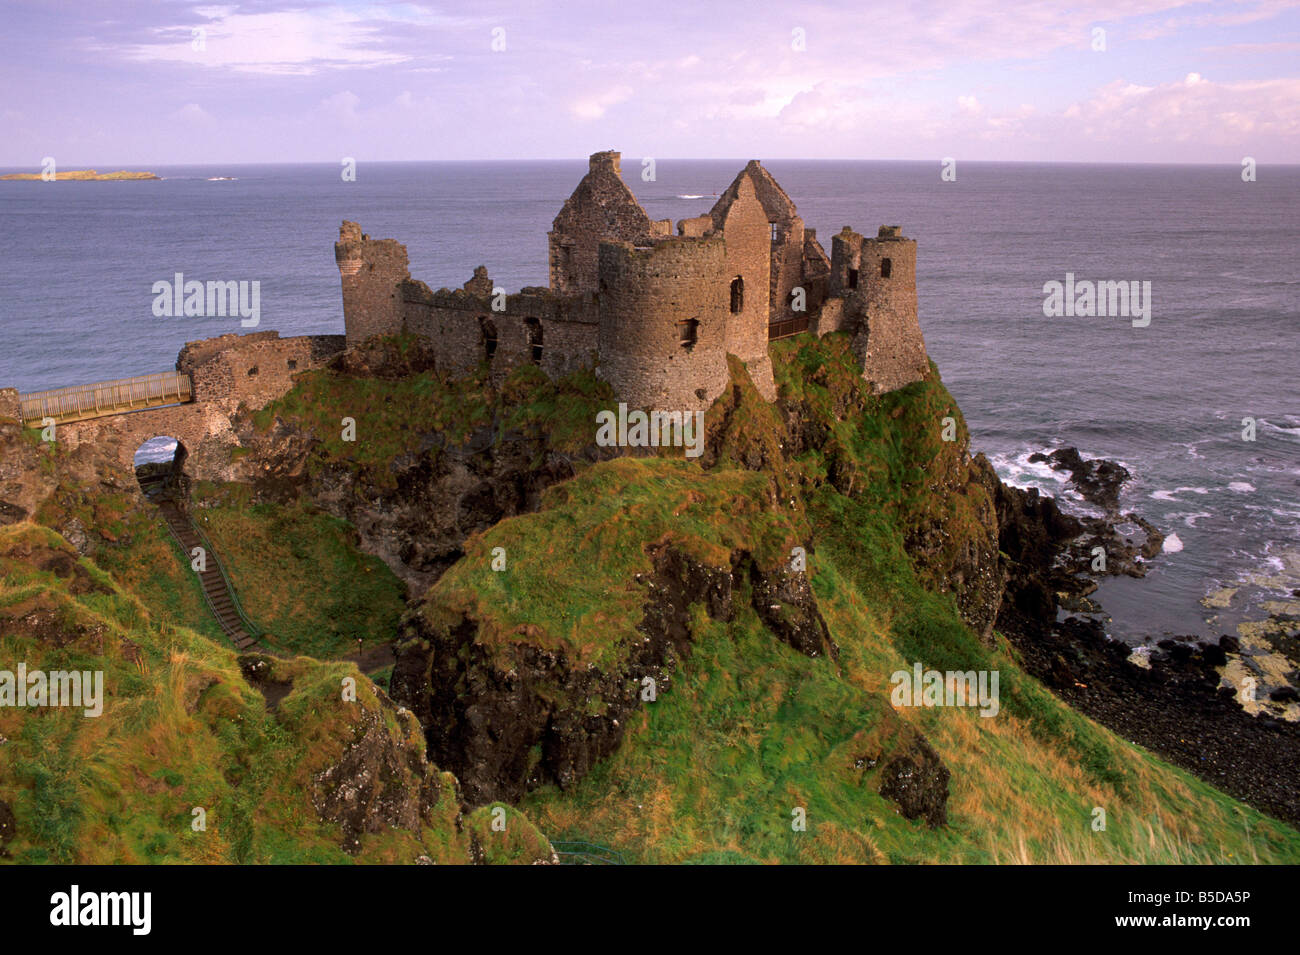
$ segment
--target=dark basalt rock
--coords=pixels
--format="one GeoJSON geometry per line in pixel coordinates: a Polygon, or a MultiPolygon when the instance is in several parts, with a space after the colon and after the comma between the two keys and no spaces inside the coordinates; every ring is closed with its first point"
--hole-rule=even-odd
{"type": "Polygon", "coordinates": [[[1086,500],[1109,513],[1117,513],[1120,488],[1131,475],[1122,465],[1105,459],[1084,459],[1075,447],[1068,447],[1055,450],[1048,454],[1037,453],[1029,457],[1031,463],[1048,463],[1053,470],[1069,472],[1071,482],[1086,500]]]}
{"type": "MultiPolygon", "coordinates": [[[[393,827],[418,832],[428,811],[439,800],[440,782],[414,745],[402,745],[393,735],[380,712],[370,708],[359,708],[358,721],[352,726],[353,734],[337,761],[318,772],[311,778],[310,793],[313,805],[322,820],[338,824],[343,832],[342,849],[354,855],[361,850],[361,836],[366,833],[381,833],[393,827]]],[[[393,704],[380,694],[381,706],[391,709],[393,704]]]]}
{"type": "Polygon", "coordinates": [[[906,748],[890,757],[881,770],[880,794],[896,803],[904,818],[921,819],[933,829],[947,824],[946,807],[950,774],[935,749],[918,733],[906,748]]]}
{"type": "Polygon", "coordinates": [[[832,639],[824,619],[819,611],[806,573],[780,568],[766,573],[750,563],[749,573],[752,584],[752,605],[765,626],[781,640],[810,658],[828,654],[832,659],[838,659],[839,649],[832,639]]]}

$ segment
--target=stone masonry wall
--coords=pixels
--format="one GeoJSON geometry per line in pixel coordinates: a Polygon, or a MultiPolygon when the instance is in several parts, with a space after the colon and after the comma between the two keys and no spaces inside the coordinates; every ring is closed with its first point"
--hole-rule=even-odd
{"type": "Polygon", "coordinates": [[[192,375],[195,402],[56,425],[56,440],[71,451],[88,442],[113,457],[126,470],[133,473],[135,452],[149,437],[168,436],[178,439],[187,449],[186,474],[202,479],[221,480],[230,479],[231,450],[239,445],[229,420],[240,406],[255,411],[289,391],[295,374],[322,366],[344,348],[343,336],[302,336],[280,339],[277,331],[266,331],[246,335],[232,334],[185,344],[177,358],[177,369],[192,375]]]}
{"type": "Polygon", "coordinates": [[[559,293],[596,292],[600,242],[605,241],[636,242],[653,234],[666,235],[671,226],[651,221],[621,177],[620,154],[616,152],[599,152],[589,158],[589,171],[558,213],[548,236],[550,288],[559,293]]]}
{"type": "Polygon", "coordinates": [[[729,377],[726,362],[726,326],[729,304],[725,245],[721,237],[681,238],[665,239],[652,247],[637,249],[628,244],[602,244],[599,274],[603,289],[600,300],[599,372],[630,406],[671,411],[703,410],[725,389],[729,377]],[[683,327],[677,323],[696,321],[694,345],[683,347],[683,327]]]}
{"type": "Polygon", "coordinates": [[[745,361],[757,389],[768,400],[775,400],[776,392],[768,351],[768,337],[771,252],[770,229],[766,214],[748,177],[742,177],[737,184],[736,197],[721,214],[721,227],[726,249],[726,279],[728,298],[728,312],[726,318],[726,350],[745,361]],[[740,312],[731,312],[731,285],[738,276],[744,284],[740,312]]]}
{"type": "Polygon", "coordinates": [[[859,290],[865,313],[865,323],[859,324],[853,344],[862,361],[864,378],[869,380],[877,393],[893,390],[925,377],[929,370],[928,356],[918,320],[916,288],[916,241],[898,236],[894,234],[863,240],[859,260],[859,290]],[[887,259],[889,263],[889,275],[884,277],[882,266],[887,259]]]}
{"type": "Polygon", "coordinates": [[[363,233],[356,222],[343,221],[335,248],[336,261],[340,270],[347,341],[349,345],[361,343],[373,335],[396,335],[402,326],[402,305],[398,290],[400,283],[409,278],[408,258],[405,246],[393,239],[373,240],[363,233]]]}
{"type": "Polygon", "coordinates": [[[487,361],[493,380],[497,382],[522,363],[537,363],[550,377],[560,377],[580,367],[594,367],[596,359],[597,304],[594,296],[558,296],[546,289],[533,289],[504,297],[504,311],[494,311],[492,295],[478,295],[462,290],[432,292],[423,282],[409,281],[402,286],[406,332],[426,337],[433,346],[437,371],[453,376],[469,374],[482,361],[487,361]],[[494,337],[496,344],[491,355],[487,354],[489,338],[494,337]],[[540,361],[536,360],[534,344],[540,344],[540,361]]]}
{"type": "Polygon", "coordinates": [[[187,344],[178,355],[177,369],[191,375],[196,402],[225,402],[232,412],[241,402],[255,410],[287,392],[292,387],[294,374],[324,365],[345,347],[344,336],[299,336],[283,339],[274,330],[246,335],[233,334],[187,344]]]}

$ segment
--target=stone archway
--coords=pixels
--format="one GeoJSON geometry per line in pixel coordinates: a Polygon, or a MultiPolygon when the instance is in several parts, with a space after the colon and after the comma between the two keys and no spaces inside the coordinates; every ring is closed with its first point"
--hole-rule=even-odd
{"type": "Polygon", "coordinates": [[[176,499],[184,495],[184,464],[189,452],[178,438],[167,435],[159,435],[147,439],[136,449],[133,461],[136,478],[144,497],[156,502],[165,499],[176,499]]]}

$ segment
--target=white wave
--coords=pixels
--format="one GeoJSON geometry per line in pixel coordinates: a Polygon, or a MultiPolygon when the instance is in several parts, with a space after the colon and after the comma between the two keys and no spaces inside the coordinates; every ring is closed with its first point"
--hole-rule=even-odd
{"type": "Polygon", "coordinates": [[[1247,482],[1234,481],[1228,485],[1228,489],[1240,493],[1248,493],[1253,492],[1257,489],[1247,482]]]}
{"type": "Polygon", "coordinates": [[[1176,553],[1183,550],[1183,543],[1176,533],[1171,533],[1165,539],[1163,545],[1163,551],[1169,553],[1176,553]]]}
{"type": "Polygon", "coordinates": [[[676,196],[676,198],[686,200],[695,200],[709,198],[709,196],[692,194],[681,194],[676,196]]]}
{"type": "Polygon", "coordinates": [[[1203,495],[1208,493],[1208,488],[1189,486],[1181,486],[1172,490],[1157,490],[1149,495],[1151,498],[1164,501],[1175,502],[1179,500],[1175,495],[1185,492],[1189,492],[1203,495]]]}

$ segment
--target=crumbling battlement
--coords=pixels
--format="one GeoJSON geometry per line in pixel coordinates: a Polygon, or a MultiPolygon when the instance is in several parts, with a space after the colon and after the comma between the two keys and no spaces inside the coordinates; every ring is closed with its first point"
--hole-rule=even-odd
{"type": "Polygon", "coordinates": [[[631,406],[685,411],[707,406],[726,384],[726,354],[742,358],[761,395],[777,398],[768,342],[791,334],[845,332],[852,335],[864,374],[878,393],[924,378],[929,367],[917,316],[914,242],[889,225],[869,240],[847,228],[834,237],[829,257],[812,229],[806,229],[790,197],[758,161],[748,162],[706,214],[680,220],[674,237],[669,220],[651,220],[622,179],[618,152],[593,153],[588,171],[559,212],[548,235],[550,285],[497,296],[484,266],[461,289],[436,291],[409,276],[406,248],[393,240],[371,240],[355,222],[343,222],[336,248],[343,293],[347,345],[381,334],[412,333],[429,339],[438,371],[458,376],[485,364],[495,380],[528,361],[554,376],[592,365],[631,406]]]}

